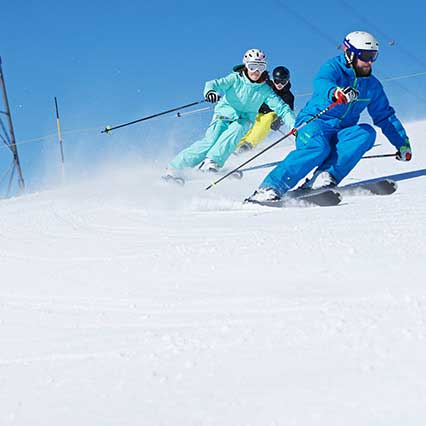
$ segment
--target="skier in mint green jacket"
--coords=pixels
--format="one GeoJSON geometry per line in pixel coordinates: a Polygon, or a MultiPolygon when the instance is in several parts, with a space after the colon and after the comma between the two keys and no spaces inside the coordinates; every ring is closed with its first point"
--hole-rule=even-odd
{"type": "Polygon", "coordinates": [[[238,143],[254,122],[260,106],[265,103],[281,118],[289,131],[293,128],[295,121],[295,115],[289,106],[278,96],[274,92],[266,82],[268,77],[266,69],[266,55],[259,49],[250,49],[245,54],[243,60],[245,66],[240,72],[234,72],[223,78],[209,81],[205,84],[204,95],[207,102],[217,103],[214,109],[214,115],[204,137],[179,153],[169,164],[165,178],[179,178],[179,171],[186,168],[192,168],[198,165],[201,171],[216,172],[222,167],[228,158],[234,151],[238,143]]]}

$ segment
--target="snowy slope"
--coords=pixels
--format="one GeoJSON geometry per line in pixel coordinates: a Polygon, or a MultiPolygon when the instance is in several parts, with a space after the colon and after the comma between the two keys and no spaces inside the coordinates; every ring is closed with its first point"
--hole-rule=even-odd
{"type": "MultiPolygon", "coordinates": [[[[241,205],[241,200],[252,192],[267,171],[249,172],[242,181],[228,180],[205,192],[209,177],[197,176],[183,188],[164,185],[157,179],[162,170],[158,164],[148,164],[102,173],[84,182],[0,202],[0,273],[0,425],[343,425],[423,425],[426,418],[426,334],[425,245],[426,121],[406,126],[414,147],[414,161],[404,164],[391,159],[363,160],[345,182],[396,174],[400,190],[390,197],[348,197],[339,207],[272,209],[241,205]]],[[[277,160],[290,150],[290,143],[282,143],[253,164],[277,160]]],[[[393,152],[392,146],[379,136],[378,145],[370,153],[393,152]]],[[[248,157],[231,158],[231,167],[248,157]]]]}

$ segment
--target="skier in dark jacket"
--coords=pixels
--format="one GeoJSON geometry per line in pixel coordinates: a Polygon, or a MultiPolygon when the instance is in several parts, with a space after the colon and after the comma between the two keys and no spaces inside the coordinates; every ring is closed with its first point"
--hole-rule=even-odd
{"type": "MultiPolygon", "coordinates": [[[[278,131],[283,123],[281,119],[265,104],[262,104],[260,108],[254,124],[241,140],[237,147],[237,154],[250,150],[259,144],[268,134],[271,130],[278,131]]],[[[268,79],[267,83],[280,98],[294,111],[294,96],[291,91],[290,74],[289,70],[283,66],[279,66],[274,69],[272,75],[272,79],[268,79]]]]}

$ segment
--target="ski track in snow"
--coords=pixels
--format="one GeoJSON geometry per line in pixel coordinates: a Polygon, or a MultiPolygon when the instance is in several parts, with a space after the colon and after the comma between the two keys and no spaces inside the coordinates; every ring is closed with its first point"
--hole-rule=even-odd
{"type": "MultiPolygon", "coordinates": [[[[228,180],[205,192],[211,177],[195,174],[184,188],[161,184],[158,169],[118,171],[82,185],[70,184],[62,188],[1,201],[0,254],[2,277],[0,292],[0,425],[233,425],[422,425],[426,416],[426,341],[425,240],[425,176],[399,182],[399,190],[389,197],[349,196],[337,207],[275,209],[241,205],[241,201],[253,191],[267,170],[250,171],[241,181],[228,180]]],[[[426,148],[422,144],[426,122],[408,125],[414,148],[414,160],[406,164],[387,159],[362,161],[345,182],[425,169],[426,148]]],[[[265,155],[262,162],[274,161],[291,148],[284,144],[265,155]]],[[[393,148],[381,139],[374,153],[387,152],[393,148]]],[[[247,158],[231,158],[231,167],[247,158]]]]}

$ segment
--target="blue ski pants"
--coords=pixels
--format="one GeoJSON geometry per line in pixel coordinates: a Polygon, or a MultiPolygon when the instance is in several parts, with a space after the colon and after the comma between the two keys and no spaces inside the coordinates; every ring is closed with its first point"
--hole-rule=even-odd
{"type": "Polygon", "coordinates": [[[170,163],[170,167],[176,169],[191,168],[201,163],[204,159],[209,158],[222,168],[226,161],[235,149],[238,143],[250,127],[250,121],[247,119],[240,119],[233,121],[217,119],[211,122],[205,134],[204,138],[194,143],[190,146],[179,153],[170,163]]]}
{"type": "Polygon", "coordinates": [[[296,140],[296,149],[288,154],[286,158],[275,167],[266,177],[259,187],[272,188],[281,196],[295,185],[312,170],[317,167],[322,171],[327,171],[333,175],[338,183],[354,168],[361,158],[374,144],[376,133],[372,126],[365,124],[360,124],[342,129],[334,128],[319,119],[305,126],[298,132],[296,140]]]}

